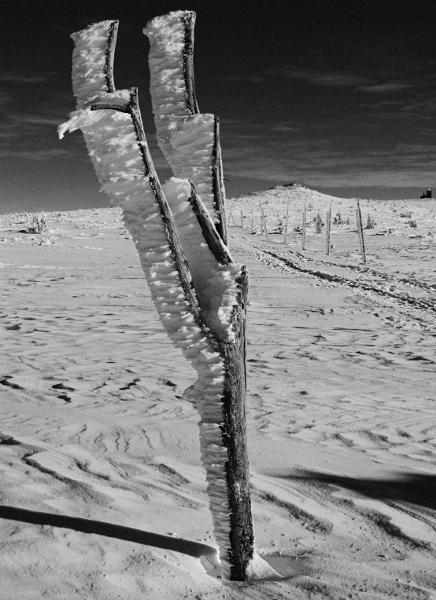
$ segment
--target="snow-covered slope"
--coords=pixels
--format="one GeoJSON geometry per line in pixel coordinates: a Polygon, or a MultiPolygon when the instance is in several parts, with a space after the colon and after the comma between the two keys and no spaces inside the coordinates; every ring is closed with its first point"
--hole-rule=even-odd
{"type": "Polygon", "coordinates": [[[237,206],[243,203],[250,203],[254,206],[268,202],[273,202],[276,206],[284,205],[289,202],[295,205],[302,205],[305,203],[311,203],[318,208],[323,208],[328,206],[330,202],[339,201],[343,199],[327,195],[307,187],[300,183],[295,181],[288,184],[280,185],[270,188],[264,191],[256,192],[239,196],[230,200],[233,205],[237,206]]]}

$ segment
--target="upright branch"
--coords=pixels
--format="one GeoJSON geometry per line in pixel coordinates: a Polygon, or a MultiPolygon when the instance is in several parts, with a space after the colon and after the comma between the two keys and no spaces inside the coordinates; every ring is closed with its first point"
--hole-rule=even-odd
{"type": "Polygon", "coordinates": [[[233,261],[228,248],[219,235],[215,226],[197,193],[196,192],[193,182],[191,182],[191,193],[189,200],[193,211],[196,216],[204,237],[207,243],[209,248],[219,263],[224,264],[229,264],[233,261]]]}
{"type": "Polygon", "coordinates": [[[175,11],[166,15],[155,18],[149,22],[143,32],[148,36],[150,43],[149,65],[150,69],[150,88],[158,143],[167,161],[176,177],[191,179],[194,183],[198,193],[209,212],[224,242],[227,243],[225,204],[225,194],[219,134],[219,120],[213,114],[200,114],[196,99],[193,66],[193,57],[195,14],[190,11],[175,11]]]}
{"type": "MultiPolygon", "coordinates": [[[[235,264],[216,226],[216,213],[203,201],[194,180],[173,178],[161,186],[148,147],[139,110],[137,90],[115,90],[112,69],[117,21],[103,21],[73,35],[75,46],[73,57],[73,86],[78,108],[59,129],[60,138],[67,131],[81,129],[102,188],[114,203],[122,207],[124,221],[134,240],[158,315],[171,341],[182,350],[197,372],[199,380],[185,392],[185,397],[194,400],[200,413],[200,447],[206,474],[211,513],[224,577],[239,580],[275,574],[255,553],[250,494],[245,424],[246,367],[245,352],[245,331],[248,278],[245,267],[235,264]]],[[[183,143],[186,135],[209,140],[212,147],[214,119],[211,115],[183,116],[176,124],[183,143]]],[[[175,162],[179,164],[187,163],[186,172],[198,174],[190,162],[192,146],[191,142],[183,144],[175,162]]],[[[178,57],[167,57],[161,46],[160,67],[177,63],[174,78],[183,77],[183,68],[178,57]]],[[[163,24],[177,27],[181,24],[180,13],[172,13],[160,19],[163,24]]],[[[163,91],[158,100],[178,112],[177,93],[172,106],[164,97],[168,90],[163,91]]],[[[160,106],[160,125],[174,121],[173,112],[165,114],[160,106]]],[[[170,142],[177,148],[176,137],[170,142]]]]}
{"type": "Polygon", "coordinates": [[[194,31],[196,15],[193,11],[185,11],[181,13],[180,18],[184,27],[184,46],[182,54],[183,58],[183,68],[185,83],[185,93],[187,109],[191,115],[198,114],[200,113],[196,97],[195,88],[193,54],[194,56],[194,31]]]}
{"type": "Polygon", "coordinates": [[[108,40],[106,48],[105,64],[106,80],[106,87],[108,92],[115,92],[114,75],[114,60],[116,43],[119,23],[118,21],[112,21],[109,28],[108,36],[108,40]]]}
{"type": "Polygon", "coordinates": [[[227,223],[225,207],[225,193],[222,162],[220,140],[219,118],[215,116],[214,121],[214,139],[212,153],[212,187],[214,202],[214,209],[219,217],[216,221],[216,228],[224,243],[227,244],[228,240],[227,223]]]}

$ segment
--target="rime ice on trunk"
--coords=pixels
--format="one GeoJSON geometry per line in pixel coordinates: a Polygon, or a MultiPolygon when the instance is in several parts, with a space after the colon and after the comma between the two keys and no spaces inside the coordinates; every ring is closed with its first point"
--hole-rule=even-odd
{"type": "MultiPolygon", "coordinates": [[[[112,67],[118,21],[104,21],[72,35],[76,45],[73,57],[73,86],[77,101],[77,111],[70,115],[70,120],[59,128],[60,137],[67,130],[81,129],[102,188],[116,204],[122,207],[125,224],[131,233],[160,319],[172,342],[183,351],[198,373],[198,380],[185,394],[196,401],[200,416],[200,446],[206,473],[211,512],[224,578],[240,580],[272,574],[254,553],[254,546],[245,431],[245,325],[248,278],[245,268],[235,264],[213,221],[214,213],[201,200],[191,180],[173,178],[161,186],[153,165],[143,130],[136,89],[116,91],[113,80],[112,67]]],[[[168,79],[178,81],[176,68],[168,79]]],[[[214,161],[209,152],[209,164],[214,161]]],[[[193,86],[192,63],[190,74],[193,86]]],[[[183,151],[177,159],[183,160],[183,151]]],[[[171,120],[170,112],[165,118],[171,120]]]]}
{"type": "Polygon", "coordinates": [[[225,197],[219,137],[219,119],[212,114],[200,114],[195,93],[193,58],[195,13],[191,11],[176,11],[151,20],[143,31],[148,36],[150,43],[149,63],[151,80],[150,87],[158,143],[168,162],[175,176],[190,179],[194,182],[198,193],[216,225],[217,230],[226,244],[227,240],[225,209],[225,197]]]}

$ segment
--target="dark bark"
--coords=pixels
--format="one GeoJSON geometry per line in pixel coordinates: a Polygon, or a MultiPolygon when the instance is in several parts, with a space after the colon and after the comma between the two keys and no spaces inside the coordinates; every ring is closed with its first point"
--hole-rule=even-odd
{"type": "Polygon", "coordinates": [[[363,262],[366,263],[366,254],[364,238],[361,211],[359,202],[357,202],[356,216],[357,228],[359,239],[362,258],[363,262]]]}
{"type": "Polygon", "coordinates": [[[247,579],[247,567],[253,556],[254,548],[254,534],[251,509],[251,502],[246,431],[245,405],[246,393],[246,336],[245,332],[246,316],[246,306],[248,291],[248,275],[244,266],[238,281],[240,292],[233,322],[236,333],[236,340],[232,342],[224,342],[222,346],[225,366],[225,381],[224,385],[222,439],[228,453],[228,461],[226,465],[226,474],[231,525],[230,541],[231,545],[231,555],[229,559],[232,565],[231,574],[231,579],[237,581],[243,581],[247,579]]]}
{"type": "MultiPolygon", "coordinates": [[[[194,56],[194,31],[196,15],[194,11],[185,11],[181,17],[184,28],[185,34],[183,56],[183,68],[185,83],[186,105],[189,114],[194,115],[200,113],[196,97],[195,86],[193,54],[194,56]]],[[[219,217],[219,221],[215,226],[224,243],[227,244],[227,228],[225,210],[225,197],[223,181],[222,163],[219,134],[219,120],[215,116],[214,133],[214,140],[212,162],[212,181],[214,200],[214,207],[219,217]]]]}
{"type": "Polygon", "coordinates": [[[187,109],[191,115],[199,114],[199,109],[196,97],[195,89],[194,68],[193,58],[194,50],[194,29],[196,16],[195,12],[190,11],[186,11],[181,18],[185,31],[185,35],[183,55],[183,68],[185,83],[185,89],[187,109]]]}
{"type": "Polygon", "coordinates": [[[225,193],[223,179],[222,162],[220,142],[219,123],[218,117],[215,117],[214,132],[214,140],[212,156],[212,183],[215,209],[219,217],[219,221],[216,225],[216,228],[223,242],[227,245],[228,241],[226,212],[225,209],[225,193]]]}
{"type": "Polygon", "coordinates": [[[99,110],[106,109],[115,110],[120,112],[129,113],[131,112],[131,105],[130,100],[124,100],[121,98],[112,98],[104,97],[100,96],[91,101],[90,106],[91,110],[99,110]]]}
{"type": "MultiPolygon", "coordinates": [[[[138,102],[138,95],[136,87],[131,89],[131,101],[130,110],[140,150],[143,158],[145,169],[145,175],[149,177],[149,182],[158,205],[165,228],[170,247],[179,276],[180,282],[186,298],[190,305],[194,317],[197,323],[206,333],[207,329],[200,314],[200,309],[197,297],[193,288],[192,279],[187,261],[178,235],[173,216],[163,191],[155,169],[145,136],[141,115],[138,102]]],[[[208,332],[208,337],[212,340],[212,336],[208,332]]]]}
{"type": "Polygon", "coordinates": [[[223,264],[228,264],[233,262],[229,252],[218,233],[215,225],[212,221],[208,211],[197,194],[196,193],[194,183],[191,180],[191,194],[189,201],[202,231],[203,236],[208,246],[218,263],[223,264]]]}
{"type": "Polygon", "coordinates": [[[119,21],[113,21],[110,27],[108,41],[106,49],[106,63],[105,67],[106,75],[106,83],[108,92],[114,92],[115,88],[113,70],[115,49],[118,31],[119,21]]]}

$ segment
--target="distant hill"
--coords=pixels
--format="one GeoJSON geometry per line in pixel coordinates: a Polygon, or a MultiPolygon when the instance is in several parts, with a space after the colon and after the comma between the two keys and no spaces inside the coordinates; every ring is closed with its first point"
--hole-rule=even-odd
{"type": "Polygon", "coordinates": [[[241,203],[260,204],[264,203],[281,204],[289,203],[296,204],[311,203],[318,207],[326,206],[331,202],[338,201],[342,201],[343,199],[327,195],[311,189],[296,181],[294,181],[288,184],[278,185],[263,191],[255,192],[239,196],[230,200],[236,203],[241,203]]]}

